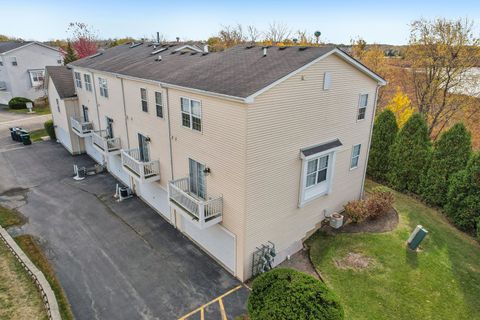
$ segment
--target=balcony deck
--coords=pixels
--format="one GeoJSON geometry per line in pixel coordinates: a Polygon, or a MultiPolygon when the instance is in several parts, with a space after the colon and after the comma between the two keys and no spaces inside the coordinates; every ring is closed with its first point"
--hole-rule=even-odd
{"type": "Polygon", "coordinates": [[[123,168],[133,177],[143,181],[148,181],[148,182],[160,180],[160,165],[158,160],[142,161],[140,155],[140,151],[138,148],[121,150],[121,157],[123,168]]]}
{"type": "Polygon", "coordinates": [[[112,152],[120,152],[121,148],[121,141],[119,137],[112,138],[108,137],[106,130],[101,130],[97,131],[93,131],[91,137],[92,135],[92,141],[94,146],[101,151],[105,153],[112,152]]]}
{"type": "Polygon", "coordinates": [[[81,119],[73,117],[71,117],[70,120],[71,126],[74,133],[83,138],[83,137],[90,136],[93,130],[93,123],[88,121],[85,121],[81,119]]]}
{"type": "Polygon", "coordinates": [[[190,191],[190,187],[189,178],[182,178],[180,179],[169,182],[169,198],[171,203],[181,209],[180,212],[185,216],[193,220],[199,228],[203,229],[222,221],[223,211],[223,197],[210,198],[207,200],[199,198],[190,191]]]}

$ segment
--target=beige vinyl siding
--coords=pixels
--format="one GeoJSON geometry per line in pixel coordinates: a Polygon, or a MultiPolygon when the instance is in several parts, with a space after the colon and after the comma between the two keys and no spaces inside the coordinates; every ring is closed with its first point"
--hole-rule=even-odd
{"type": "Polygon", "coordinates": [[[376,89],[376,82],[339,58],[331,55],[260,95],[248,109],[247,123],[246,230],[245,269],[250,272],[252,254],[256,247],[268,241],[274,242],[280,255],[277,259],[282,259],[292,245],[301,245],[300,241],[323,219],[323,210],[330,212],[341,210],[343,204],[350,200],[359,198],[364,170],[376,89]],[[298,208],[302,161],[300,157],[300,149],[339,138],[343,145],[337,153],[332,181],[332,190],[330,194],[316,199],[298,208]],[[358,102],[360,93],[368,93],[369,97],[366,119],[357,123],[358,102]],[[362,144],[359,166],[354,170],[350,170],[350,163],[352,147],[357,144],[362,144]],[[330,90],[323,90],[323,76],[328,70],[333,75],[330,90]]]}
{"type": "MultiPolygon", "coordinates": [[[[74,68],[72,71],[72,77],[74,77],[74,72],[80,72],[82,79],[82,88],[75,88],[77,95],[79,103],[80,109],[82,105],[88,106],[89,119],[93,124],[95,130],[100,130],[98,119],[98,115],[95,96],[95,89],[98,93],[98,84],[92,75],[92,73],[82,69],[78,69],[74,68]],[[84,73],[90,74],[92,81],[92,91],[85,90],[84,81],[84,73]]],[[[103,121],[101,124],[102,129],[106,128],[103,121]]]]}
{"type": "Polygon", "coordinates": [[[57,130],[63,132],[62,139],[66,139],[69,141],[61,141],[62,145],[72,154],[78,154],[84,152],[84,140],[76,135],[71,128],[70,119],[73,116],[78,118],[79,114],[78,99],[70,99],[62,100],[59,95],[51,78],[48,78],[48,96],[53,120],[57,130]],[[58,100],[60,112],[58,111],[57,104],[56,100],[58,100]]]}
{"type": "Polygon", "coordinates": [[[131,80],[124,79],[124,88],[125,96],[128,131],[129,147],[125,144],[123,148],[138,148],[138,133],[150,137],[151,140],[149,144],[150,160],[159,160],[160,166],[160,181],[152,182],[167,190],[169,180],[171,180],[170,155],[168,124],[166,120],[167,112],[165,105],[165,91],[160,86],[131,80]],[[156,116],[155,101],[155,91],[162,93],[162,98],[164,102],[164,118],[160,118],[156,116]],[[148,112],[142,111],[140,91],[141,87],[147,89],[148,112]]]}
{"type": "Polygon", "coordinates": [[[206,176],[206,186],[207,196],[215,197],[223,194],[223,226],[236,236],[236,260],[238,277],[243,279],[243,256],[245,204],[245,165],[246,143],[245,135],[246,125],[246,105],[216,98],[170,89],[168,94],[172,135],[173,162],[175,179],[189,176],[188,157],[204,164],[211,169],[211,173],[206,176]],[[182,126],[180,97],[192,98],[201,101],[202,109],[202,133],[182,126]]]}

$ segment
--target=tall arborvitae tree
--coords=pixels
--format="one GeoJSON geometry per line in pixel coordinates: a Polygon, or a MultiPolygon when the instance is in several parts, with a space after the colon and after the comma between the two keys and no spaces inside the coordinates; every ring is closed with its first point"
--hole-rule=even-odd
{"type": "Polygon", "coordinates": [[[378,181],[385,181],[391,165],[390,158],[390,151],[396,137],[398,130],[396,119],[394,113],[390,110],[386,110],[381,113],[378,116],[375,120],[372,136],[372,141],[369,155],[367,173],[374,179],[378,181]]]}
{"type": "Polygon", "coordinates": [[[458,172],[452,177],[448,191],[447,203],[445,206],[445,211],[452,220],[455,225],[462,230],[472,232],[479,226],[477,224],[480,218],[480,153],[475,153],[469,161],[466,168],[458,172]]]}
{"type": "Polygon", "coordinates": [[[401,191],[409,191],[414,193],[418,193],[420,188],[420,180],[429,159],[430,148],[431,144],[428,132],[428,127],[426,122],[422,115],[417,113],[411,116],[399,133],[391,151],[391,163],[392,167],[388,175],[388,180],[393,187],[401,191]]]}
{"type": "Polygon", "coordinates": [[[460,170],[464,169],[471,155],[472,150],[471,141],[471,136],[463,123],[458,123],[448,130],[444,132],[434,144],[431,160],[429,166],[422,179],[421,188],[421,193],[424,200],[428,203],[433,205],[442,206],[446,203],[446,196],[451,176],[460,170]]]}
{"type": "Polygon", "coordinates": [[[64,65],[66,65],[78,59],[78,58],[74,50],[73,49],[71,44],[70,41],[68,41],[66,51],[65,49],[64,56],[64,60],[63,58],[64,65]]]}

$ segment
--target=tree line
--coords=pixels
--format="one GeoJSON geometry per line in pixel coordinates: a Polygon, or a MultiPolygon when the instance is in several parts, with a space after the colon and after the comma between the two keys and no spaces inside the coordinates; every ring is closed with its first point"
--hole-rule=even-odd
{"type": "Polygon", "coordinates": [[[372,141],[367,170],[367,174],[375,180],[386,184],[399,191],[415,194],[428,204],[441,208],[448,218],[460,229],[469,233],[476,234],[480,239],[480,152],[472,152],[471,135],[463,123],[457,123],[442,133],[436,141],[432,142],[429,134],[427,122],[422,114],[414,113],[400,129],[393,111],[387,109],[378,115],[373,128],[372,141]]]}

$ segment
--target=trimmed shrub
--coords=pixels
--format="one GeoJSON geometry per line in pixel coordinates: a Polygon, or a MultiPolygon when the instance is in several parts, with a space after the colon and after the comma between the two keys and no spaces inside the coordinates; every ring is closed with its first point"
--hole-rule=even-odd
{"type": "Polygon", "coordinates": [[[364,200],[355,200],[348,202],[344,207],[345,213],[348,218],[354,223],[359,223],[364,221],[369,217],[369,213],[364,200]]]}
{"type": "Polygon", "coordinates": [[[445,206],[445,212],[459,229],[469,232],[474,232],[477,226],[478,220],[480,217],[480,153],[475,153],[469,161],[466,168],[453,175],[448,190],[447,203],[445,206]]]}
{"type": "Polygon", "coordinates": [[[385,110],[376,117],[372,135],[372,139],[368,162],[367,173],[369,175],[374,179],[378,181],[385,181],[387,178],[387,174],[390,170],[391,165],[390,154],[391,147],[394,143],[398,130],[397,122],[394,113],[390,110],[385,110]]]}
{"type": "Polygon", "coordinates": [[[33,105],[33,101],[29,99],[21,97],[13,97],[8,103],[9,108],[12,109],[25,109],[27,108],[26,104],[27,102],[31,102],[33,105]]]}
{"type": "Polygon", "coordinates": [[[44,123],[44,127],[51,140],[56,140],[56,136],[55,133],[53,120],[48,120],[44,123]]]}
{"type": "Polygon", "coordinates": [[[399,133],[391,150],[391,162],[392,168],[388,175],[388,180],[391,185],[398,190],[403,191],[408,191],[419,194],[421,177],[429,160],[430,148],[431,145],[429,136],[427,123],[422,115],[417,113],[411,116],[399,133]]]}
{"type": "Polygon", "coordinates": [[[377,187],[372,190],[372,192],[365,201],[365,206],[367,210],[368,214],[368,218],[374,219],[384,215],[389,212],[393,206],[394,200],[394,196],[391,191],[384,187],[377,187]]]}
{"type": "Polygon", "coordinates": [[[432,205],[443,206],[446,202],[446,195],[448,191],[448,186],[452,175],[465,167],[472,153],[471,136],[463,123],[458,123],[442,134],[439,139],[435,142],[429,166],[421,180],[421,196],[426,202],[432,205]]]}
{"type": "Polygon", "coordinates": [[[311,276],[291,269],[274,269],[261,275],[253,281],[252,291],[248,299],[248,307],[249,315],[251,320],[296,320],[325,319],[331,320],[344,319],[344,314],[343,309],[335,295],[327,288],[325,284],[311,276]]]}

